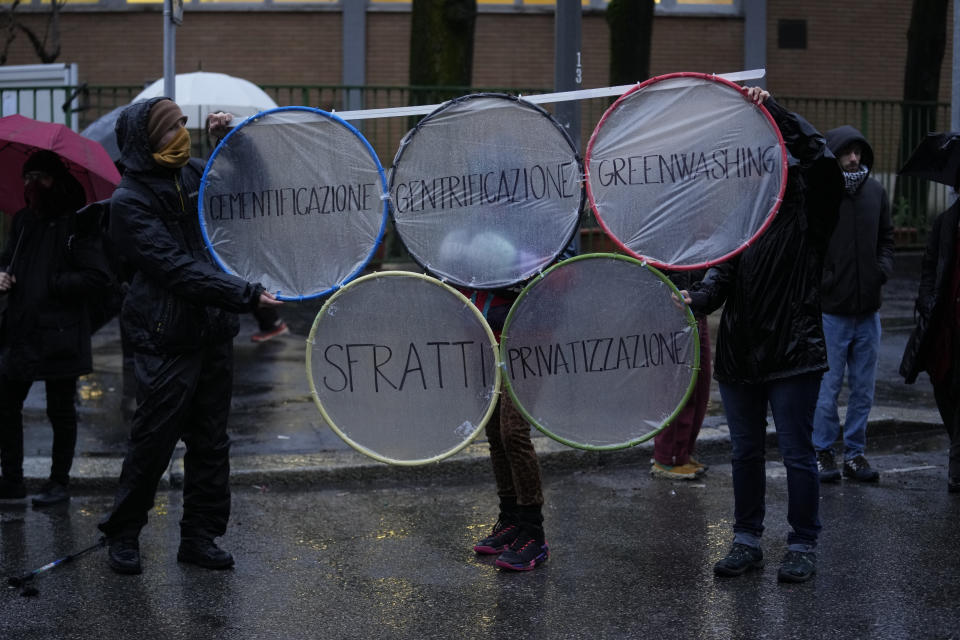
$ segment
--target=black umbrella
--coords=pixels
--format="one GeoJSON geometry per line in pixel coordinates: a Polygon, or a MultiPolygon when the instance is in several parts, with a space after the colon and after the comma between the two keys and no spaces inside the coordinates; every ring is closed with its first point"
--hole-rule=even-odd
{"type": "Polygon", "coordinates": [[[129,105],[123,105],[110,111],[93,122],[80,132],[80,135],[99,142],[103,146],[114,162],[119,161],[120,153],[115,132],[115,125],[120,113],[129,105]]]}
{"type": "Polygon", "coordinates": [[[960,132],[947,132],[945,133],[929,133],[913,152],[910,157],[898,173],[901,176],[925,178],[952,187],[957,185],[960,174],[960,132]]]}

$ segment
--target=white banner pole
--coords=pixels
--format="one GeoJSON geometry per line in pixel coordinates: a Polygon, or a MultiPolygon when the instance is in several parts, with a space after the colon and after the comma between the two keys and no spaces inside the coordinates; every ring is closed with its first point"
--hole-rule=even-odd
{"type": "MultiPolygon", "coordinates": [[[[524,100],[537,104],[541,104],[621,95],[636,85],[631,84],[608,87],[522,96],[524,100]]],[[[378,109],[372,109],[335,112],[337,116],[347,121],[391,117],[399,117],[428,114],[440,106],[440,104],[425,105],[378,109]]],[[[734,82],[763,78],[765,74],[765,69],[756,69],[717,75],[716,76],[734,82]]]]}

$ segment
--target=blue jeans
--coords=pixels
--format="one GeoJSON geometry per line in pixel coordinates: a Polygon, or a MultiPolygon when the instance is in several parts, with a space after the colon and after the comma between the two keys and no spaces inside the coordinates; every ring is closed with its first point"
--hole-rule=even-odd
{"type": "Polygon", "coordinates": [[[813,444],[817,451],[830,449],[841,434],[837,401],[843,383],[845,368],[848,372],[849,398],[843,431],[844,451],[844,460],[849,460],[864,453],[868,418],[873,401],[881,331],[879,312],[854,316],[822,314],[823,328],[826,341],[829,370],[823,375],[814,420],[813,444]]]}
{"type": "Polygon", "coordinates": [[[734,541],[757,546],[762,533],[765,510],[765,438],[767,406],[771,408],[777,433],[779,450],[787,473],[788,505],[787,519],[792,528],[786,539],[791,550],[813,551],[821,527],[818,515],[819,497],[819,479],[815,453],[811,440],[813,415],[820,382],[820,373],[799,375],[758,384],[736,384],[720,383],[719,387],[730,431],[732,448],[732,470],[735,504],[734,541]]]}

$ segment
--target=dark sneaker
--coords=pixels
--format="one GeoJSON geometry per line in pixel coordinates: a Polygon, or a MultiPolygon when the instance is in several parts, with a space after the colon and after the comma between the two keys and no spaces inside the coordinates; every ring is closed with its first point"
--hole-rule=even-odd
{"type": "Polygon", "coordinates": [[[23,481],[16,482],[10,481],[5,478],[0,478],[0,499],[21,499],[26,497],[26,487],[23,481]]]}
{"type": "Polygon", "coordinates": [[[836,463],[833,451],[826,449],[817,451],[817,461],[820,483],[835,483],[840,481],[841,473],[836,463]]]}
{"type": "Polygon", "coordinates": [[[787,551],[781,563],[778,573],[778,581],[782,582],[797,583],[804,582],[812,578],[816,572],[816,554],[812,552],[787,551]]]}
{"type": "Polygon", "coordinates": [[[191,539],[181,541],[177,557],[177,561],[192,564],[209,569],[228,569],[234,566],[234,559],[230,553],[220,548],[210,539],[191,539]]]}
{"type": "Polygon", "coordinates": [[[506,523],[499,519],[494,526],[490,535],[478,541],[473,547],[475,552],[479,554],[489,555],[500,554],[507,550],[517,537],[520,531],[518,525],[506,523]]]}
{"type": "Polygon", "coordinates": [[[758,547],[753,547],[740,543],[734,543],[727,555],[714,565],[714,572],[716,576],[729,577],[739,576],[750,570],[763,568],[763,551],[758,547]]]}
{"type": "Polygon", "coordinates": [[[133,575],[140,574],[142,570],[140,559],[139,545],[138,538],[130,536],[123,536],[114,538],[108,540],[108,564],[113,571],[120,574],[133,575]]]}
{"type": "Polygon", "coordinates": [[[879,478],[879,472],[872,468],[865,457],[862,455],[858,455],[853,458],[844,462],[843,469],[843,477],[862,482],[876,482],[879,478]]]}
{"type": "Polygon", "coordinates": [[[54,481],[49,481],[43,488],[40,494],[32,498],[32,503],[34,507],[45,507],[69,501],[70,495],[68,487],[54,481]]]}
{"type": "Polygon", "coordinates": [[[495,565],[503,569],[518,571],[529,571],[546,561],[549,557],[549,547],[545,541],[539,541],[525,533],[521,532],[506,551],[497,558],[495,565]]]}
{"type": "Polygon", "coordinates": [[[254,333],[251,337],[251,341],[257,343],[264,342],[281,335],[289,334],[289,329],[286,323],[281,320],[277,325],[267,330],[254,333]]]}

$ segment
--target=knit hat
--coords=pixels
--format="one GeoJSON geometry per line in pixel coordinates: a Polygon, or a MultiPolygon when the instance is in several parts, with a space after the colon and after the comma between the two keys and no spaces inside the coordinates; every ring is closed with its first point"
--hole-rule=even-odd
{"type": "Polygon", "coordinates": [[[153,151],[158,151],[158,145],[163,137],[177,122],[186,118],[178,105],[171,100],[165,99],[157,102],[151,107],[148,118],[147,129],[150,146],[153,151]]]}
{"type": "Polygon", "coordinates": [[[40,171],[56,178],[61,177],[69,171],[57,153],[47,150],[39,150],[30,155],[24,164],[22,170],[22,176],[32,171],[40,171]]]}

